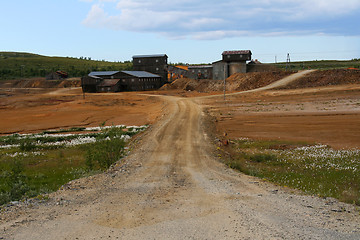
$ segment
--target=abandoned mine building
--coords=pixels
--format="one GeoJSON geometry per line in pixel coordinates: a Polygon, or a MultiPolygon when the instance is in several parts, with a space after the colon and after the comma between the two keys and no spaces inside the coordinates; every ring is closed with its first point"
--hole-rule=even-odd
{"type": "Polygon", "coordinates": [[[155,54],[153,55],[137,55],[133,56],[133,70],[136,71],[144,71],[158,75],[162,78],[162,84],[164,84],[168,82],[168,56],[165,54],[155,54]]]}
{"type": "Polygon", "coordinates": [[[222,60],[217,61],[213,63],[213,79],[218,80],[223,80],[235,73],[246,73],[247,71],[247,61],[250,61],[251,59],[252,54],[250,50],[237,50],[235,51],[224,51],[222,54],[222,60]]]}
{"type": "Polygon", "coordinates": [[[46,80],[60,80],[68,78],[68,73],[60,70],[59,70],[55,72],[48,73],[45,77],[46,80]]]}
{"type": "Polygon", "coordinates": [[[82,87],[84,92],[109,92],[132,91],[154,90],[159,88],[168,82],[168,73],[167,69],[168,65],[167,62],[168,56],[165,54],[157,54],[153,55],[141,55],[133,56],[133,71],[116,71],[94,72],[89,73],[88,76],[82,77],[82,87]]]}
{"type": "Polygon", "coordinates": [[[188,67],[188,77],[194,79],[213,79],[213,66],[211,65],[194,65],[188,67]]]}
{"type": "Polygon", "coordinates": [[[84,92],[109,92],[132,91],[140,91],[157,89],[162,86],[162,78],[158,75],[144,71],[106,71],[104,72],[93,72],[89,73],[89,75],[82,78],[82,88],[84,92]]]}

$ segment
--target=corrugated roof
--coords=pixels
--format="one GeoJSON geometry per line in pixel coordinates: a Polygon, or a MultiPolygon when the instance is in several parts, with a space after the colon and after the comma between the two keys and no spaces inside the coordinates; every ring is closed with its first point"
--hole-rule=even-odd
{"type": "Polygon", "coordinates": [[[108,75],[110,76],[115,74],[119,72],[120,71],[94,71],[96,72],[91,72],[87,75],[90,76],[108,76],[108,75]]]}
{"type": "Polygon", "coordinates": [[[227,55],[240,54],[251,54],[251,51],[249,50],[234,50],[232,51],[225,51],[221,54],[223,55],[227,55]]]}
{"type": "Polygon", "coordinates": [[[210,65],[192,65],[194,66],[189,66],[188,69],[197,68],[211,68],[214,66],[210,65]]]}
{"type": "Polygon", "coordinates": [[[140,78],[150,78],[161,77],[158,75],[154,74],[144,71],[122,71],[122,72],[127,74],[133,76],[140,78]]]}
{"type": "Polygon", "coordinates": [[[153,57],[166,57],[164,56],[168,57],[167,56],[166,54],[154,54],[152,55],[136,55],[132,57],[135,58],[145,58],[150,57],[148,58],[153,57]]]}

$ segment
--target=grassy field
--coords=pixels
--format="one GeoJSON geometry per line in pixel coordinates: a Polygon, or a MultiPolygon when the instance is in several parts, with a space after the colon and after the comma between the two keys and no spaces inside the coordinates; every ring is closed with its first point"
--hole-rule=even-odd
{"type": "Polygon", "coordinates": [[[350,68],[356,68],[360,69],[360,59],[352,59],[354,60],[344,61],[328,60],[312,61],[296,62],[292,62],[288,65],[285,63],[279,63],[275,64],[275,66],[281,69],[286,70],[286,69],[291,70],[314,69],[329,69],[350,68]]]}
{"type": "Polygon", "coordinates": [[[38,134],[22,135],[18,134],[0,137],[0,205],[13,201],[34,197],[38,195],[55,191],[64,184],[74,179],[94,174],[109,168],[115,162],[121,159],[126,153],[126,146],[125,142],[138,132],[147,127],[137,127],[112,126],[114,127],[82,128],[65,129],[54,131],[48,131],[38,134]]]}
{"type": "Polygon", "coordinates": [[[360,150],[335,150],[323,145],[318,145],[299,142],[271,141],[258,141],[247,139],[240,139],[233,142],[230,150],[232,153],[224,158],[225,163],[230,167],[236,169],[249,175],[256,176],[281,185],[301,190],[305,193],[326,197],[333,197],[345,202],[360,205],[360,150]]]}
{"type": "Polygon", "coordinates": [[[49,73],[59,70],[67,72],[70,77],[81,77],[86,75],[92,71],[97,71],[132,70],[132,62],[129,61],[125,62],[118,62],[96,61],[85,58],[55,57],[50,57],[27,53],[9,52],[0,52],[0,79],[10,79],[36,77],[45,77],[49,73]]]}

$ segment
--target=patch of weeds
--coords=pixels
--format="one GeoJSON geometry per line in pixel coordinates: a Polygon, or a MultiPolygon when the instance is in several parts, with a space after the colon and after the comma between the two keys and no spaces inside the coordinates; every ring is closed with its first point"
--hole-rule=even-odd
{"type": "MultiPolygon", "coordinates": [[[[84,134],[51,134],[47,133],[35,134],[15,134],[10,136],[0,137],[0,205],[12,201],[16,201],[26,197],[33,197],[55,191],[61,186],[70,181],[78,178],[98,173],[109,167],[115,162],[121,159],[125,153],[124,149],[126,140],[140,131],[144,130],[148,126],[131,126],[125,131],[126,126],[121,125],[119,126],[106,126],[91,128],[87,128],[86,131],[97,131],[84,134]]],[[[71,128],[69,131],[78,131],[82,129],[71,128]]]]}
{"type": "Polygon", "coordinates": [[[9,201],[16,201],[21,199],[30,189],[27,183],[28,178],[24,174],[24,165],[21,158],[16,158],[11,161],[6,171],[3,171],[0,177],[1,181],[0,188],[0,205],[1,205],[9,201]]]}
{"type": "Polygon", "coordinates": [[[333,197],[345,202],[360,205],[360,150],[355,149],[351,150],[336,150],[324,145],[314,145],[298,142],[271,141],[267,141],[244,139],[240,139],[231,144],[232,154],[231,158],[224,160],[228,166],[248,174],[267,179],[278,184],[295,188],[301,190],[306,193],[313,194],[325,197],[333,197]]]}
{"type": "Polygon", "coordinates": [[[249,159],[254,162],[262,163],[263,162],[273,162],[277,160],[277,159],[276,155],[267,153],[257,153],[253,155],[250,155],[249,159]]]}
{"type": "Polygon", "coordinates": [[[87,150],[85,155],[85,159],[86,159],[85,163],[88,168],[92,170],[98,167],[102,169],[106,169],[110,167],[114,163],[119,160],[124,154],[124,150],[125,144],[124,140],[117,138],[113,138],[113,139],[87,145],[87,150]]]}

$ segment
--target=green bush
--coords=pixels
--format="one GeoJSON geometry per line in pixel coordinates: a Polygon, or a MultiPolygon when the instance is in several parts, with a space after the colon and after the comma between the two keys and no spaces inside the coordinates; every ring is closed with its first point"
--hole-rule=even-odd
{"type": "Polygon", "coordinates": [[[273,154],[263,153],[260,153],[252,155],[249,157],[251,161],[260,163],[263,162],[269,162],[276,161],[277,159],[277,157],[273,154]]]}
{"type": "Polygon", "coordinates": [[[85,155],[86,162],[86,166],[93,170],[95,166],[97,166],[102,169],[106,169],[110,167],[114,163],[119,160],[123,156],[124,152],[125,143],[122,139],[114,138],[114,139],[97,142],[89,145],[85,155]]]}
{"type": "Polygon", "coordinates": [[[1,180],[4,184],[1,184],[2,188],[1,190],[0,188],[0,204],[3,204],[9,201],[19,200],[26,194],[29,189],[26,176],[23,174],[24,168],[24,166],[20,158],[16,158],[18,159],[15,159],[11,162],[9,171],[6,171],[0,176],[1,180]]]}
{"type": "Polygon", "coordinates": [[[28,138],[25,138],[21,140],[20,145],[20,150],[25,151],[31,151],[36,149],[36,146],[33,140],[28,138]]]}

